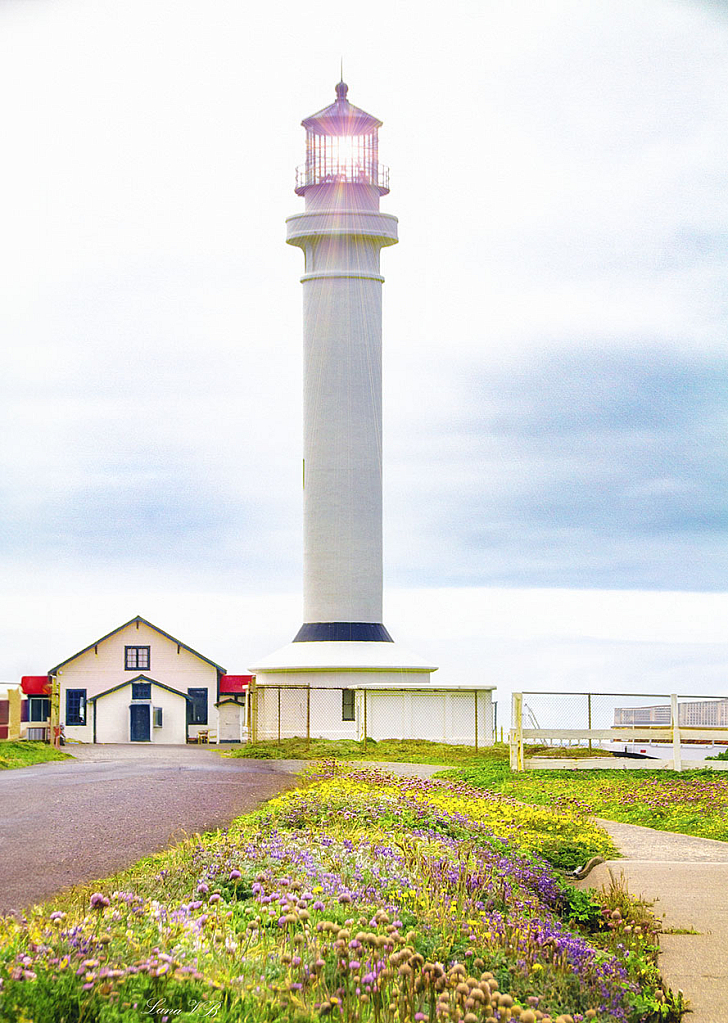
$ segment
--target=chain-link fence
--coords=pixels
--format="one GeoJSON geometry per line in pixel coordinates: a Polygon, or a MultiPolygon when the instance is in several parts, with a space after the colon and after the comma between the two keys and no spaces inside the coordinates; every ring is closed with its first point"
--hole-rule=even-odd
{"type": "Polygon", "coordinates": [[[529,745],[576,747],[583,756],[584,749],[601,750],[630,759],[671,760],[678,771],[683,760],[701,760],[725,750],[728,745],[728,697],[622,693],[553,693],[525,691],[513,694],[510,739],[512,767],[524,769],[524,748],[529,745]]]}
{"type": "Polygon", "coordinates": [[[367,739],[423,739],[477,747],[493,744],[496,732],[496,708],[489,688],[426,688],[310,686],[292,684],[270,685],[254,685],[250,691],[249,732],[251,741],[302,738],[308,743],[313,738],[362,740],[366,749],[367,739]]]}

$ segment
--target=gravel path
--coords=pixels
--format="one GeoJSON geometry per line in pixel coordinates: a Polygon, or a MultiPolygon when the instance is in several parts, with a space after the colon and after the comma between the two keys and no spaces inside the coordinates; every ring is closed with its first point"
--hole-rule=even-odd
{"type": "Polygon", "coordinates": [[[216,750],[187,746],[88,746],[70,747],[75,759],[0,772],[0,861],[2,865],[0,913],[18,912],[68,886],[88,882],[108,875],[193,833],[226,826],[233,818],[258,806],[261,802],[295,785],[295,776],[281,763],[222,758],[216,750]]]}

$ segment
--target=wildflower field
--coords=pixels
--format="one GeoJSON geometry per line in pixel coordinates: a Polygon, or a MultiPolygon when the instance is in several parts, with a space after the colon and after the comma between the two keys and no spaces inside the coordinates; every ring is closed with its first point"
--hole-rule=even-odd
{"type": "Polygon", "coordinates": [[[311,1021],[326,1018],[353,1023],[457,1023],[584,1023],[668,1023],[680,1017],[680,1005],[661,986],[655,964],[655,922],[619,889],[598,897],[572,887],[559,869],[615,852],[607,835],[588,820],[580,807],[527,806],[501,794],[480,791],[463,782],[400,778],[369,769],[344,772],[331,761],[317,764],[302,786],[235,822],[227,831],[199,836],[87,890],[76,890],[30,912],[25,921],[0,921],[0,1019],[5,1023],[129,1023],[140,1020],[311,1021]]]}
{"type": "MultiPolygon", "coordinates": [[[[448,775],[480,788],[505,794],[524,802],[567,809],[571,807],[612,820],[719,840],[728,841],[728,772],[701,770],[683,772],[611,770],[530,771],[517,773],[510,771],[507,745],[497,743],[477,751],[471,746],[454,746],[421,740],[388,740],[363,743],[350,740],[321,740],[290,739],[279,742],[265,741],[241,747],[228,755],[267,759],[282,758],[314,760],[332,756],[353,761],[402,761],[437,764],[458,769],[448,775]]],[[[605,752],[584,748],[527,747],[528,755],[591,756],[605,752]]]]}
{"type": "Polygon", "coordinates": [[[513,773],[501,762],[484,761],[476,766],[463,766],[455,776],[474,786],[503,793],[532,804],[561,807],[577,806],[589,813],[612,820],[728,842],[728,777],[725,772],[699,770],[682,772],[610,770],[532,771],[513,773]]]}

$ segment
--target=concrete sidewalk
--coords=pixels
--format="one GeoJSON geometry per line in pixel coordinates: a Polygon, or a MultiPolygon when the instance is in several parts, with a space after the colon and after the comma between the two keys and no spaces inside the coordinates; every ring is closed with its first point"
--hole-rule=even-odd
{"type": "Polygon", "coordinates": [[[596,867],[577,887],[601,888],[623,877],[631,893],[653,904],[653,911],[665,930],[695,930],[696,934],[661,934],[660,968],[666,983],[674,990],[681,989],[689,1002],[691,1013],[687,1018],[691,1023],[725,1023],[728,1018],[728,843],[659,831],[600,819],[599,823],[612,837],[626,859],[609,861],[596,867]]]}

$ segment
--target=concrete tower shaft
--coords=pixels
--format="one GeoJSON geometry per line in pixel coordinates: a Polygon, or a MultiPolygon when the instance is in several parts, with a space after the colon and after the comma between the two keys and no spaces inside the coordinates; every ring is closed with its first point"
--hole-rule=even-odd
{"type": "Polygon", "coordinates": [[[382,285],[379,255],[381,248],[397,242],[397,218],[378,212],[379,193],[365,185],[344,183],[317,187],[313,196],[306,195],[307,212],[288,219],[288,242],[303,249],[306,258],[303,282],[304,340],[304,623],[382,623],[383,554],[382,549],[382,285]]]}

